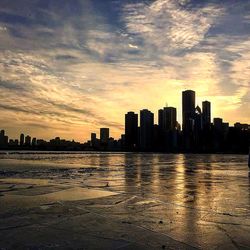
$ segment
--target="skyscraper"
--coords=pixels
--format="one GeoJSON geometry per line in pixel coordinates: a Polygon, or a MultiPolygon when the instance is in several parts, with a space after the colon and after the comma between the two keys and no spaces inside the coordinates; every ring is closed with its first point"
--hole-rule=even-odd
{"type": "Polygon", "coordinates": [[[96,133],[91,133],[91,146],[94,147],[96,146],[97,138],[96,133]]]}
{"type": "Polygon", "coordinates": [[[24,144],[24,134],[21,134],[20,137],[20,146],[23,146],[24,144]]]}
{"type": "Polygon", "coordinates": [[[37,140],[38,139],[34,138],[32,139],[32,143],[31,143],[34,148],[37,144],[37,140]]]}
{"type": "Polygon", "coordinates": [[[127,148],[132,150],[136,148],[137,144],[138,132],[138,114],[136,114],[133,112],[128,112],[125,116],[125,144],[127,148]]]}
{"type": "Polygon", "coordinates": [[[214,118],[213,121],[213,148],[216,150],[224,150],[225,146],[226,146],[225,141],[227,133],[228,133],[229,125],[228,123],[224,123],[222,118],[214,118]]]}
{"type": "Polygon", "coordinates": [[[146,109],[144,109],[140,111],[140,148],[143,150],[148,151],[152,149],[153,143],[153,139],[154,121],[154,114],[148,110],[146,109]]]}
{"type": "Polygon", "coordinates": [[[5,132],[6,131],[2,130],[0,132],[0,145],[3,146],[5,141],[5,132]]]}
{"type": "Polygon", "coordinates": [[[203,130],[202,121],[202,112],[200,107],[198,105],[195,109],[194,122],[193,126],[192,137],[193,141],[191,142],[193,143],[192,148],[193,149],[196,151],[201,150],[202,144],[202,128],[203,130]]]}
{"type": "Polygon", "coordinates": [[[94,142],[97,138],[96,133],[91,133],[91,141],[94,142]]]}
{"type": "Polygon", "coordinates": [[[192,129],[193,121],[195,113],[195,92],[191,90],[187,90],[182,92],[182,108],[183,126],[183,130],[186,131],[191,131],[192,129]]]}
{"type": "Polygon", "coordinates": [[[158,110],[158,121],[159,129],[162,130],[163,128],[163,109],[159,109],[161,110],[158,110]]]}
{"type": "Polygon", "coordinates": [[[5,130],[1,130],[0,133],[1,138],[5,136],[5,130]]]}
{"type": "Polygon", "coordinates": [[[194,124],[194,128],[196,134],[197,131],[201,131],[202,129],[202,112],[200,107],[198,105],[195,109],[194,124]]]}
{"type": "Polygon", "coordinates": [[[223,129],[223,119],[221,118],[214,118],[213,121],[214,126],[215,130],[220,131],[223,129]]]}
{"type": "Polygon", "coordinates": [[[158,140],[157,141],[157,149],[160,151],[164,151],[165,135],[163,127],[163,109],[159,109],[161,110],[158,110],[158,129],[154,128],[154,140],[158,140]],[[158,138],[156,139],[155,139],[156,135],[156,133],[158,138]],[[157,130],[157,134],[156,132],[157,130]]]}
{"type": "Polygon", "coordinates": [[[187,151],[191,151],[194,147],[195,139],[194,135],[195,123],[195,119],[196,115],[195,110],[195,92],[191,90],[187,90],[182,92],[182,108],[183,128],[183,149],[187,151]]]}
{"type": "Polygon", "coordinates": [[[28,134],[25,138],[25,144],[26,146],[30,146],[31,144],[31,138],[28,134]]]}
{"type": "Polygon", "coordinates": [[[175,130],[177,122],[176,117],[176,108],[172,107],[165,107],[163,110],[163,129],[167,131],[170,131],[175,130]]]}
{"type": "Polygon", "coordinates": [[[100,140],[101,144],[107,144],[109,139],[109,128],[100,128],[100,140]]]}
{"type": "Polygon", "coordinates": [[[159,149],[162,151],[171,151],[175,146],[176,148],[177,139],[177,135],[176,130],[177,122],[176,117],[177,115],[176,108],[172,107],[163,107],[165,108],[159,110],[158,116],[159,120],[159,139],[158,137],[159,144],[159,149]]]}
{"type": "Polygon", "coordinates": [[[203,101],[202,104],[202,118],[203,128],[205,129],[209,129],[211,124],[211,103],[208,101],[203,101]]]}

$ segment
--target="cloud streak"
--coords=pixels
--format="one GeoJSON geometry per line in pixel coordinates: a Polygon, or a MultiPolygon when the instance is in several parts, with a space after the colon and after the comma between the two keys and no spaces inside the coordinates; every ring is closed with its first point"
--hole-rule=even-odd
{"type": "Polygon", "coordinates": [[[11,135],[16,136],[23,130],[32,131],[46,138],[60,134],[69,139],[86,140],[91,132],[103,126],[111,126],[113,137],[118,137],[123,131],[124,113],[131,109],[137,111],[146,107],[155,112],[167,102],[178,108],[179,119],[181,123],[180,97],[182,89],[193,88],[198,92],[198,104],[204,98],[212,100],[214,116],[222,116],[232,123],[236,120],[249,123],[249,87],[250,72],[248,64],[250,57],[250,31],[250,20],[249,16],[250,4],[245,1],[229,1],[225,4],[215,0],[200,2],[192,0],[120,1],[107,0],[104,4],[97,0],[53,1],[49,0],[19,1],[2,0],[0,4],[0,70],[1,76],[0,83],[1,113],[0,120],[3,127],[9,130],[11,135]]]}
{"type": "Polygon", "coordinates": [[[130,4],[124,5],[124,11],[125,13],[124,18],[128,32],[137,36],[138,36],[138,41],[141,37],[143,43],[146,48],[151,47],[156,50],[166,53],[174,53],[180,50],[190,50],[201,42],[215,21],[217,17],[223,13],[223,8],[219,9],[212,5],[201,8],[187,9],[183,8],[184,2],[180,6],[180,2],[171,0],[158,0],[149,5],[145,3],[130,4]]]}

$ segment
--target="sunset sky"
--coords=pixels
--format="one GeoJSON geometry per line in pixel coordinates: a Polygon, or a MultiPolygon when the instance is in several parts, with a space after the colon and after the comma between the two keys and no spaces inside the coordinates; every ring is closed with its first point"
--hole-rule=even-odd
{"type": "Polygon", "coordinates": [[[10,137],[18,139],[20,132],[41,138],[49,139],[58,135],[63,138],[81,141],[88,139],[91,132],[98,132],[100,127],[111,127],[111,136],[118,138],[123,131],[124,125],[124,114],[131,110],[137,112],[146,107],[155,113],[155,122],[157,122],[157,110],[166,105],[177,107],[178,120],[181,124],[181,91],[188,89],[196,90],[197,104],[201,104],[202,100],[212,101],[212,117],[221,117],[232,125],[237,121],[250,124],[250,0],[112,0],[0,0],[0,128],[5,130],[10,137]]]}

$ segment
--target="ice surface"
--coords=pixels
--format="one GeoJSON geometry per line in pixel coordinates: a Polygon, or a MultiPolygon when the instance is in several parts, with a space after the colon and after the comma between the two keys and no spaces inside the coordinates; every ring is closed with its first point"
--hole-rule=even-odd
{"type": "Polygon", "coordinates": [[[247,164],[247,156],[239,155],[174,155],[158,154],[68,153],[28,153],[22,154],[0,154],[0,248],[15,249],[39,248],[44,249],[50,248],[113,249],[190,249],[194,248],[213,249],[250,249],[250,183],[247,164]]]}

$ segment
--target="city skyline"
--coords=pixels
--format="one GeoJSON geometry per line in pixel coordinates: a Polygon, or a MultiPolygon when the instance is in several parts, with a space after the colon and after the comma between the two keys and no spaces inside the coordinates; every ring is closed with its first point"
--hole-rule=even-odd
{"type": "MultiPolygon", "coordinates": [[[[180,124],[181,128],[182,131],[183,129],[183,115],[182,109],[178,113],[178,109],[175,107],[169,106],[168,107],[166,103],[165,106],[160,107],[154,112],[145,107],[140,110],[135,110],[127,111],[128,113],[132,113],[136,115],[137,115],[138,121],[138,127],[140,124],[140,116],[138,119],[138,113],[139,115],[141,111],[146,110],[147,110],[153,113],[153,123],[159,125],[160,122],[159,117],[159,111],[166,109],[164,108],[176,109],[176,114],[180,113],[179,114],[179,117],[182,117],[180,121],[176,115],[176,121],[180,124]]],[[[27,135],[36,138],[37,134],[32,134],[24,128],[23,131],[18,131],[17,136],[11,136],[9,137],[17,138],[19,139],[21,135],[27,135]]],[[[120,133],[117,138],[112,135],[112,130],[109,131],[109,132],[111,136],[109,137],[112,137],[118,140],[123,132],[125,133],[125,126],[124,122],[122,123],[123,130],[121,130],[121,135],[120,133]]],[[[99,132],[99,138],[101,135],[100,129],[106,129],[102,126],[103,128],[100,127],[96,130],[91,130],[90,136],[92,132],[93,133],[98,134],[99,132]],[[96,132],[99,131],[98,133],[96,132]]],[[[225,121],[223,117],[214,117],[212,116],[213,108],[211,108],[210,110],[211,118],[210,116],[210,120],[213,124],[213,119],[216,118],[220,118],[224,120],[222,121],[225,121]]],[[[207,100],[203,100],[202,102],[201,100],[201,105],[198,105],[195,101],[195,107],[197,106],[202,107],[203,102],[209,102],[211,106],[213,104],[207,100]]],[[[232,126],[238,122],[242,124],[244,124],[243,122],[239,121],[235,121],[231,123],[227,121],[231,127],[232,126]]],[[[87,137],[82,140],[79,140],[79,142],[83,142],[88,140],[90,139],[89,134],[87,137]]],[[[40,138],[42,139],[51,140],[49,139],[54,138],[58,136],[60,136],[55,134],[50,138],[40,138]]],[[[65,138],[63,139],[72,140],[76,140],[76,138],[65,138]]],[[[181,92],[192,91],[194,90],[186,90],[181,92]]],[[[124,114],[121,114],[123,118],[124,121],[124,115],[124,114]]],[[[182,103],[178,105],[182,107],[182,103]]],[[[1,130],[2,129],[6,130],[2,126],[1,130]]]]}
{"type": "Polygon", "coordinates": [[[57,135],[54,139],[47,141],[43,138],[31,137],[30,135],[20,134],[20,139],[11,139],[5,134],[5,130],[0,130],[0,149],[8,149],[59,150],[75,150],[83,151],[87,150],[108,151],[131,151],[154,152],[169,152],[178,153],[182,152],[205,153],[218,153],[222,152],[241,153],[247,152],[248,148],[249,140],[250,125],[241,123],[237,121],[231,126],[220,117],[211,118],[212,107],[212,103],[206,100],[202,102],[202,108],[196,102],[197,96],[195,90],[186,90],[182,92],[182,125],[177,119],[177,111],[176,107],[165,107],[158,109],[158,122],[155,121],[155,114],[146,108],[142,109],[138,114],[133,111],[129,111],[125,114],[124,127],[124,131],[117,140],[110,135],[110,128],[103,127],[99,128],[99,138],[96,131],[92,131],[87,140],[78,142],[73,139],[69,140],[61,139],[61,135],[57,135]]]}
{"type": "MultiPolygon", "coordinates": [[[[153,124],[161,126],[160,123],[165,121],[160,121],[160,111],[164,111],[164,109],[175,109],[175,117],[176,121],[180,126],[180,130],[183,131],[183,125],[184,127],[183,121],[185,116],[182,111],[185,104],[183,101],[183,93],[188,92],[194,92],[194,102],[192,106],[201,108],[203,110],[207,111],[204,106],[205,102],[209,104],[209,118],[211,125],[214,121],[214,119],[222,119],[222,121],[228,123],[230,127],[238,123],[243,124],[247,124],[249,123],[244,123],[240,121],[235,121],[231,123],[225,120],[222,116],[214,117],[212,116],[213,110],[213,104],[208,100],[201,100],[201,105],[197,104],[196,99],[202,99],[198,96],[196,96],[196,92],[193,90],[183,90],[182,93],[182,102],[178,106],[182,106],[181,111],[178,112],[178,109],[175,107],[169,106],[166,103],[164,107],[159,107],[156,112],[154,112],[145,107],[140,110],[131,110],[126,112],[125,117],[126,119],[126,115],[131,113],[137,116],[138,121],[137,122],[137,126],[140,127],[140,115],[142,111],[146,111],[150,112],[153,116],[153,124]],[[178,117],[181,117],[181,120],[178,120],[178,117]]],[[[108,134],[109,135],[106,139],[111,137],[117,140],[121,138],[121,135],[125,134],[126,130],[124,121],[123,122],[121,132],[117,137],[113,136],[111,127],[105,127],[100,124],[100,127],[95,130],[91,130],[87,137],[81,140],[77,140],[76,138],[70,138],[62,137],[66,140],[69,140],[81,142],[85,142],[91,139],[91,134],[95,134],[95,135],[99,134],[99,138],[101,138],[102,130],[109,129],[108,134]]],[[[17,131],[17,136],[12,136],[10,134],[9,138],[13,140],[17,140],[21,141],[25,139],[25,138],[21,140],[20,137],[25,135],[26,136],[37,139],[38,134],[32,134],[24,128],[22,131],[17,131]]],[[[49,138],[43,137],[38,137],[42,140],[51,140],[52,138],[61,137],[61,135],[56,134],[49,138]]],[[[124,114],[122,114],[123,120],[124,120],[124,114]]],[[[1,129],[6,130],[2,127],[1,129]]],[[[173,124],[172,127],[173,129],[173,124]]]]}
{"type": "Polygon", "coordinates": [[[163,107],[166,102],[177,109],[178,122],[181,122],[181,105],[180,92],[185,89],[194,89],[199,97],[197,104],[201,107],[201,101],[207,99],[213,104],[212,117],[222,117],[232,125],[236,121],[249,124],[250,114],[249,84],[250,74],[248,63],[250,59],[250,2],[243,0],[236,1],[232,0],[225,1],[213,0],[206,1],[188,0],[126,0],[122,1],[112,0],[75,0],[71,1],[37,0],[12,1],[2,0],[0,4],[0,124],[13,137],[18,137],[20,131],[34,135],[39,134],[42,138],[49,139],[58,134],[67,139],[86,140],[93,129],[98,130],[100,126],[111,127],[111,136],[118,138],[124,128],[123,123],[123,114],[132,109],[137,113],[144,108],[151,110],[157,119],[158,108],[163,107]]]}

